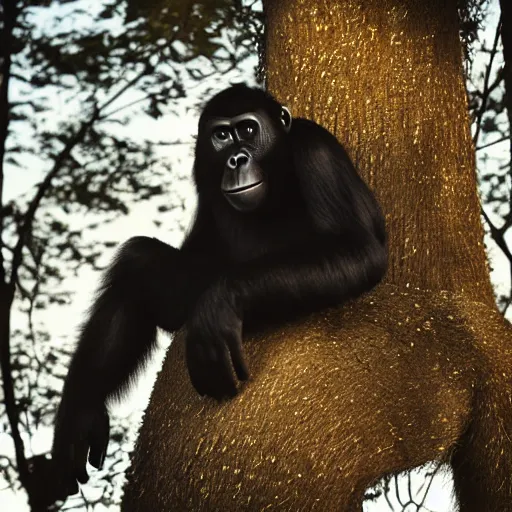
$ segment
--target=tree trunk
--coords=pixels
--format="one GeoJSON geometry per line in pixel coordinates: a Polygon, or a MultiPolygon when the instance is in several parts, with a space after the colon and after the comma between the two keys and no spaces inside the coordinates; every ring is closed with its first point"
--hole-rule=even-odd
{"type": "Polygon", "coordinates": [[[267,65],[269,88],[298,115],[314,119],[334,131],[347,148],[383,204],[390,235],[391,265],[386,283],[362,299],[245,341],[252,378],[236,398],[222,405],[198,397],[190,385],[184,363],[183,336],[174,340],[157,382],[142,427],[123,504],[125,511],[165,510],[218,511],[225,510],[360,511],[364,490],[383,476],[436,460],[452,462],[462,512],[512,512],[512,401],[510,328],[495,308],[486,264],[458,36],[456,1],[437,0],[269,0],[265,3],[268,25],[267,65]]]}
{"type": "Polygon", "coordinates": [[[376,192],[385,210],[390,238],[390,268],[387,281],[403,287],[418,287],[425,290],[448,290],[493,305],[494,300],[488,276],[475,175],[475,158],[472,144],[464,83],[456,1],[390,0],[324,1],[315,2],[277,1],[266,2],[269,38],[266,52],[269,88],[281,101],[290,106],[293,114],[313,119],[330,129],[350,151],[362,174],[376,192]]]}

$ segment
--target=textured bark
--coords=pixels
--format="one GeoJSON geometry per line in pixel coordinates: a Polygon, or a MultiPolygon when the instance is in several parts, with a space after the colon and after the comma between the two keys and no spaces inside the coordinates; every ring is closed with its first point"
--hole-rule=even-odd
{"type": "Polygon", "coordinates": [[[472,146],[464,85],[456,3],[442,0],[424,1],[377,0],[333,2],[329,0],[312,2],[305,1],[271,1],[266,3],[269,34],[267,56],[269,89],[290,106],[293,114],[313,119],[334,131],[340,141],[348,147],[361,172],[376,192],[384,208],[390,235],[391,262],[388,281],[398,285],[465,293],[472,299],[494,304],[488,276],[475,177],[474,150],[472,146]]]}
{"type": "Polygon", "coordinates": [[[233,510],[326,511],[359,511],[364,490],[383,475],[412,468],[432,460],[452,462],[461,512],[512,512],[512,432],[511,329],[495,308],[486,265],[463,80],[455,1],[389,0],[268,0],[265,4],[268,21],[267,65],[269,88],[298,115],[310,117],[332,129],[349,150],[384,206],[390,233],[391,267],[386,284],[356,302],[245,340],[252,379],[234,400],[221,404],[197,397],[190,385],[184,364],[182,335],[173,342],[156,386],[142,427],[123,504],[124,510],[229,511],[233,510]]]}
{"type": "Polygon", "coordinates": [[[247,340],[245,346],[253,378],[236,398],[223,404],[199,397],[190,384],[184,361],[183,336],[174,340],[158,379],[139,436],[123,502],[123,510],[132,512],[161,511],[219,512],[241,510],[317,511],[360,511],[364,490],[384,475],[416,467],[431,460],[454,461],[455,476],[461,499],[461,512],[510,512],[512,409],[510,373],[512,353],[502,342],[510,337],[510,328],[496,309],[441,293],[401,292],[391,285],[383,285],[372,294],[338,311],[332,310],[247,340]]]}

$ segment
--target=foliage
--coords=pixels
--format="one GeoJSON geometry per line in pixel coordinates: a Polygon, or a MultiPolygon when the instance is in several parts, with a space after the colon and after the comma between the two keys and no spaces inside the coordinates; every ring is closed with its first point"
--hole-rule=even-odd
{"type": "MultiPolygon", "coordinates": [[[[83,235],[129,211],[129,206],[156,200],[165,193],[166,204],[159,207],[160,213],[180,205],[177,197],[169,195],[169,183],[183,176],[172,168],[167,149],[184,141],[170,140],[163,130],[165,119],[183,114],[183,102],[193,89],[205,92],[204,79],[223,76],[237,69],[250,53],[256,29],[252,3],[228,0],[203,4],[173,0],[159,2],[71,0],[11,0],[0,6],[0,77],[0,359],[2,364],[4,403],[0,409],[1,431],[11,434],[17,451],[1,457],[0,473],[10,485],[24,487],[33,510],[42,510],[53,501],[48,458],[31,450],[31,441],[41,429],[50,428],[71,349],[51,339],[44,325],[35,320],[38,310],[47,313],[53,308],[68,305],[72,293],[62,282],[84,265],[97,268],[104,252],[115,245],[114,239],[99,241],[83,235]],[[4,179],[19,184],[21,175],[32,185],[20,187],[25,193],[9,197],[2,193],[4,179]],[[26,312],[26,321],[21,321],[16,311],[26,312]]],[[[120,458],[119,444],[127,427],[113,425],[117,436],[115,465],[120,458]]],[[[111,484],[109,489],[102,489],[100,501],[107,505],[116,497],[111,484]]]]}
{"type": "Polygon", "coordinates": [[[485,18],[486,9],[489,3],[489,0],[459,0],[458,3],[460,23],[460,34],[464,47],[466,53],[466,57],[471,57],[471,53],[474,49],[473,44],[477,40],[479,31],[485,18]]]}
{"type": "MultiPolygon", "coordinates": [[[[507,55],[512,54],[512,47],[505,53],[505,34],[511,37],[510,28],[512,24],[512,19],[506,19],[504,12],[488,11],[487,20],[493,17],[494,31],[490,37],[481,37],[476,40],[474,54],[479,56],[479,60],[468,66],[468,96],[470,111],[472,118],[473,138],[477,154],[478,174],[483,205],[482,212],[491,244],[495,243],[508,262],[512,277],[512,254],[506,241],[507,233],[512,225],[511,169],[512,147],[511,130],[512,112],[510,99],[512,88],[512,78],[504,70],[512,68],[512,63],[507,55]]],[[[506,314],[512,299],[511,287],[507,290],[497,290],[498,304],[502,312],[506,314]]]]}

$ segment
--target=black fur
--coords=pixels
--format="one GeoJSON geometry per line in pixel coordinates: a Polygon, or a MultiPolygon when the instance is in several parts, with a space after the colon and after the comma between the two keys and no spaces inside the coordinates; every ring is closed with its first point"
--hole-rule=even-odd
{"type": "Polygon", "coordinates": [[[87,481],[85,462],[90,447],[89,461],[97,467],[102,463],[108,439],[108,418],[105,403],[108,398],[119,393],[137,373],[154,345],[157,326],[173,333],[185,324],[187,331],[187,363],[192,383],[199,393],[220,399],[237,393],[237,382],[248,378],[249,372],[243,357],[242,330],[339,303],[369,290],[381,280],[387,267],[386,237],[384,219],[373,195],[359,176],[345,151],[333,135],[315,123],[304,119],[294,119],[288,134],[280,122],[281,107],[268,93],[238,85],[220,93],[207,104],[200,119],[194,173],[198,196],[196,219],[181,249],[175,249],[155,239],[136,237],[124,244],[110,268],[82,331],[77,349],[69,370],[57,419],[53,452],[58,472],[64,480],[63,496],[77,491],[76,480],[87,481]],[[232,207],[221,193],[220,185],[227,152],[213,153],[206,123],[214,117],[232,118],[245,112],[264,112],[272,125],[267,128],[279,141],[270,148],[259,148],[265,152],[259,161],[269,189],[264,204],[255,211],[241,213],[232,207]]]}

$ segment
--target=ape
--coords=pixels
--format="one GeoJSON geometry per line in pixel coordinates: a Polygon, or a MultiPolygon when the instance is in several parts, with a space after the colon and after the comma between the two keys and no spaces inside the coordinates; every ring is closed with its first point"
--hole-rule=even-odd
{"type": "Polygon", "coordinates": [[[148,237],[134,237],[122,246],[109,269],[82,332],[67,377],[56,422],[53,456],[65,495],[77,492],[77,482],[87,482],[86,459],[96,468],[102,464],[108,441],[109,423],[105,400],[120,394],[141,367],[153,346],[158,326],[171,333],[185,325],[187,334],[187,364],[192,384],[198,392],[219,399],[236,395],[238,381],[249,378],[242,347],[242,330],[336,304],[369,290],[382,280],[387,264],[385,223],[377,201],[358,174],[342,146],[333,135],[314,122],[291,117],[290,112],[264,91],[237,84],[210,99],[200,117],[195,157],[194,174],[198,197],[196,219],[180,250],[148,237]]]}

